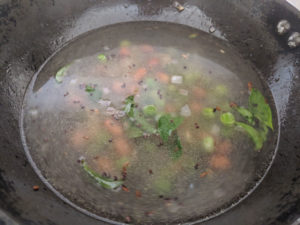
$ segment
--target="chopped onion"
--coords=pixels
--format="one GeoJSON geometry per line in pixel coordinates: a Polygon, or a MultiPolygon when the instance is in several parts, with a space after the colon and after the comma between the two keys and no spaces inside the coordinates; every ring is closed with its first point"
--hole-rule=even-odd
{"type": "Polygon", "coordinates": [[[187,117],[191,116],[191,111],[188,105],[186,105],[182,107],[181,110],[180,114],[185,117],[187,117]]]}
{"type": "Polygon", "coordinates": [[[106,111],[108,113],[106,114],[113,115],[114,115],[116,111],[116,109],[112,107],[108,107],[106,111]]]}
{"type": "Polygon", "coordinates": [[[119,110],[121,111],[118,111],[114,114],[119,118],[124,117],[126,115],[125,111],[119,110]]]}
{"type": "Polygon", "coordinates": [[[172,76],[171,81],[171,83],[176,84],[182,84],[183,80],[183,78],[184,77],[180,76],[174,75],[176,76],[172,76]]]}
{"type": "Polygon", "coordinates": [[[111,105],[111,101],[107,100],[103,100],[101,98],[98,102],[99,104],[105,107],[107,107],[111,105]]]}

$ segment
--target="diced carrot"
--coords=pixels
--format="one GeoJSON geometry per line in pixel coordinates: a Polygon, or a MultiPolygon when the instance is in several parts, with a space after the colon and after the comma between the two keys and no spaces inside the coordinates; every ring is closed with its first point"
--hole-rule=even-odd
{"type": "Polygon", "coordinates": [[[218,111],[221,111],[221,109],[218,105],[215,109],[218,111]]]}
{"type": "Polygon", "coordinates": [[[208,172],[206,170],[204,173],[203,171],[200,175],[200,178],[202,178],[208,175],[208,172]]]}
{"type": "Polygon", "coordinates": [[[122,127],[118,122],[111,119],[106,119],[104,122],[104,124],[106,128],[113,136],[117,136],[118,137],[122,135],[123,135],[123,131],[122,127]]]}
{"type": "Polygon", "coordinates": [[[136,197],[138,198],[142,197],[141,192],[137,190],[136,191],[136,197]]]}
{"type": "Polygon", "coordinates": [[[130,51],[128,47],[121,47],[119,54],[122,56],[130,56],[130,51]]]}
{"type": "Polygon", "coordinates": [[[156,67],[159,63],[159,60],[157,58],[153,58],[149,60],[148,65],[150,68],[156,67]]]}
{"type": "Polygon", "coordinates": [[[128,143],[125,139],[121,137],[122,138],[116,138],[118,139],[114,140],[114,146],[117,153],[123,156],[128,155],[129,155],[131,151],[130,147],[128,143]]]}
{"type": "Polygon", "coordinates": [[[126,192],[129,192],[129,189],[124,185],[122,185],[122,190],[126,192]]]}
{"type": "Polygon", "coordinates": [[[33,188],[34,191],[37,191],[41,188],[37,185],[34,185],[33,188]]]}
{"type": "Polygon", "coordinates": [[[230,141],[228,140],[226,140],[220,143],[216,146],[216,151],[217,149],[218,154],[225,155],[227,155],[231,153],[232,149],[232,145],[230,141]]]}
{"type": "Polygon", "coordinates": [[[248,90],[251,91],[252,91],[253,84],[251,83],[253,82],[248,82],[248,90]]]}
{"type": "Polygon", "coordinates": [[[192,112],[196,112],[197,113],[201,111],[202,109],[202,105],[201,104],[197,102],[194,102],[190,105],[192,112]]]}
{"type": "Polygon", "coordinates": [[[237,104],[233,102],[231,102],[230,105],[230,107],[237,107],[237,104]]]}
{"type": "Polygon", "coordinates": [[[147,72],[146,68],[142,67],[143,68],[139,68],[135,73],[134,76],[134,80],[138,82],[142,80],[143,78],[147,73],[147,72]]]}
{"type": "Polygon", "coordinates": [[[114,91],[119,94],[124,92],[125,90],[125,88],[122,88],[123,83],[119,81],[115,81],[115,83],[114,81],[112,87],[113,91],[114,91]]]}
{"type": "Polygon", "coordinates": [[[165,84],[169,83],[170,77],[166,74],[162,72],[158,72],[157,75],[158,80],[162,83],[166,83],[165,84]]]}
{"type": "Polygon", "coordinates": [[[203,88],[199,87],[195,87],[193,90],[193,93],[196,97],[201,99],[205,97],[206,96],[206,92],[203,88]]]}
{"type": "Polygon", "coordinates": [[[97,171],[102,172],[108,173],[112,174],[114,171],[112,160],[105,156],[101,157],[97,157],[96,162],[97,167],[97,171]]]}
{"type": "Polygon", "coordinates": [[[150,45],[144,44],[146,45],[143,45],[141,46],[141,50],[145,53],[150,53],[154,51],[153,47],[150,45]]]}
{"type": "Polygon", "coordinates": [[[229,158],[226,156],[218,154],[214,155],[213,155],[209,162],[211,167],[217,169],[224,170],[230,168],[231,164],[229,158]]]}

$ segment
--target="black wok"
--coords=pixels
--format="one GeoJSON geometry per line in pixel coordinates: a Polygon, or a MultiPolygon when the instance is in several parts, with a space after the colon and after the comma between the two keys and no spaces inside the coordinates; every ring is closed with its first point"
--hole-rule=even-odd
{"type": "Polygon", "coordinates": [[[186,9],[181,12],[177,11],[170,0],[125,0],[65,0],[61,1],[51,0],[1,0],[0,5],[0,158],[0,224],[45,225],[83,225],[106,224],[78,211],[61,200],[42,183],[27,161],[20,138],[19,121],[22,100],[27,86],[31,78],[45,60],[55,51],[68,41],[86,32],[103,26],[120,22],[145,20],[166,21],[183,24],[208,32],[213,25],[239,52],[245,58],[251,61],[254,67],[260,72],[272,91],[278,112],[280,123],[280,139],[277,154],[272,166],[263,181],[251,195],[233,208],[216,217],[202,223],[209,225],[273,225],[300,224],[300,112],[300,48],[290,48],[287,44],[287,39],[292,32],[300,32],[300,13],[283,0],[180,0],[186,9]],[[291,24],[291,29],[284,35],[278,35],[275,28],[281,19],[287,19],[291,24]],[[33,185],[40,185],[40,191],[33,191],[33,185]]]}

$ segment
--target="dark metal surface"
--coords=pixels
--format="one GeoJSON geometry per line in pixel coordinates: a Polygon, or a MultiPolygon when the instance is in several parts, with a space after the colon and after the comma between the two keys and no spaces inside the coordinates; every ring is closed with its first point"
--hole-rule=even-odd
{"type": "MultiPolygon", "coordinates": [[[[269,85],[274,96],[281,120],[281,135],[278,153],[274,163],[266,178],[253,194],[235,208],[212,220],[202,223],[208,225],[281,225],[292,224],[300,215],[300,112],[300,48],[291,50],[287,45],[288,34],[284,36],[277,36],[275,28],[279,20],[286,19],[292,24],[292,31],[300,31],[300,16],[298,12],[280,1],[264,0],[193,0],[179,1],[185,5],[185,10],[180,13],[172,7],[172,1],[168,0],[145,1],[135,0],[122,1],[114,0],[105,1],[89,0],[1,0],[0,5],[0,163],[0,209],[22,225],[91,225],[103,223],[80,213],[59,199],[43,185],[26,160],[20,139],[18,124],[21,102],[27,85],[30,79],[44,61],[65,42],[87,31],[118,22],[144,20],[150,20],[169,21],[189,25],[207,32],[212,25],[217,29],[214,35],[225,39],[232,43],[245,58],[250,59],[253,64],[260,72],[269,85]],[[39,185],[41,189],[35,193],[32,189],[32,185],[39,185]]],[[[4,220],[0,218],[0,225],[5,224],[4,220]]]]}

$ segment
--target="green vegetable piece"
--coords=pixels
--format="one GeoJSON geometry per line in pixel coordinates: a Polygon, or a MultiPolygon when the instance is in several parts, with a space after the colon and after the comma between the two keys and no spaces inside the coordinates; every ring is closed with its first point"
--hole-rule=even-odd
{"type": "Polygon", "coordinates": [[[161,116],[158,122],[158,131],[162,139],[166,142],[171,135],[173,131],[175,131],[179,125],[183,122],[183,118],[181,117],[171,117],[170,113],[165,115],[161,116]]]}
{"type": "Polygon", "coordinates": [[[193,39],[197,37],[199,35],[197,33],[193,33],[188,36],[190,39],[193,39]]]}
{"type": "Polygon", "coordinates": [[[202,113],[205,117],[210,118],[210,119],[215,117],[215,114],[213,108],[204,108],[202,112],[202,113]]]}
{"type": "Polygon", "coordinates": [[[220,117],[221,122],[225,125],[228,126],[232,126],[235,122],[235,118],[233,114],[229,112],[225,113],[222,113],[222,115],[220,117]]]}
{"type": "Polygon", "coordinates": [[[91,85],[86,85],[85,90],[86,92],[91,93],[95,91],[95,88],[91,85]]]}
{"type": "Polygon", "coordinates": [[[120,47],[127,47],[131,45],[131,42],[127,40],[124,40],[120,42],[120,47]]]}
{"type": "Polygon", "coordinates": [[[147,116],[154,116],[156,114],[157,110],[155,106],[153,105],[148,105],[144,107],[143,110],[144,114],[147,116]]]}
{"type": "Polygon", "coordinates": [[[107,61],[107,57],[103,54],[99,54],[97,57],[100,61],[105,62],[107,61]]]}
{"type": "Polygon", "coordinates": [[[134,97],[133,95],[128,97],[127,97],[125,101],[125,106],[124,110],[126,114],[130,117],[133,117],[134,115],[134,111],[135,105],[134,101],[134,97]]]}
{"type": "Polygon", "coordinates": [[[254,125],[253,115],[250,111],[243,107],[234,107],[239,113],[239,114],[247,120],[249,124],[254,125]]]}
{"type": "Polygon", "coordinates": [[[272,114],[270,106],[266,103],[265,97],[263,96],[261,92],[254,88],[253,87],[250,95],[249,98],[249,109],[256,118],[262,123],[273,130],[272,114]]]}
{"type": "Polygon", "coordinates": [[[116,181],[106,178],[103,177],[98,174],[87,166],[87,165],[84,161],[83,165],[83,169],[93,178],[104,188],[109,189],[115,189],[119,187],[123,184],[123,181],[116,181]]]}
{"type": "Polygon", "coordinates": [[[228,88],[224,85],[218,85],[215,89],[215,93],[219,96],[226,96],[228,93],[228,88]]]}
{"type": "Polygon", "coordinates": [[[212,152],[214,149],[214,139],[210,136],[206,137],[202,140],[202,142],[203,146],[206,151],[208,152],[212,152]]]}
{"type": "Polygon", "coordinates": [[[70,65],[66,65],[68,66],[65,66],[58,70],[55,76],[55,78],[57,83],[62,83],[63,79],[63,76],[64,78],[66,72],[70,65]]]}
{"type": "Polygon", "coordinates": [[[241,122],[236,122],[237,125],[245,130],[251,138],[252,140],[255,144],[255,150],[260,150],[262,147],[265,140],[264,134],[259,132],[254,128],[251,126],[241,122]]]}

